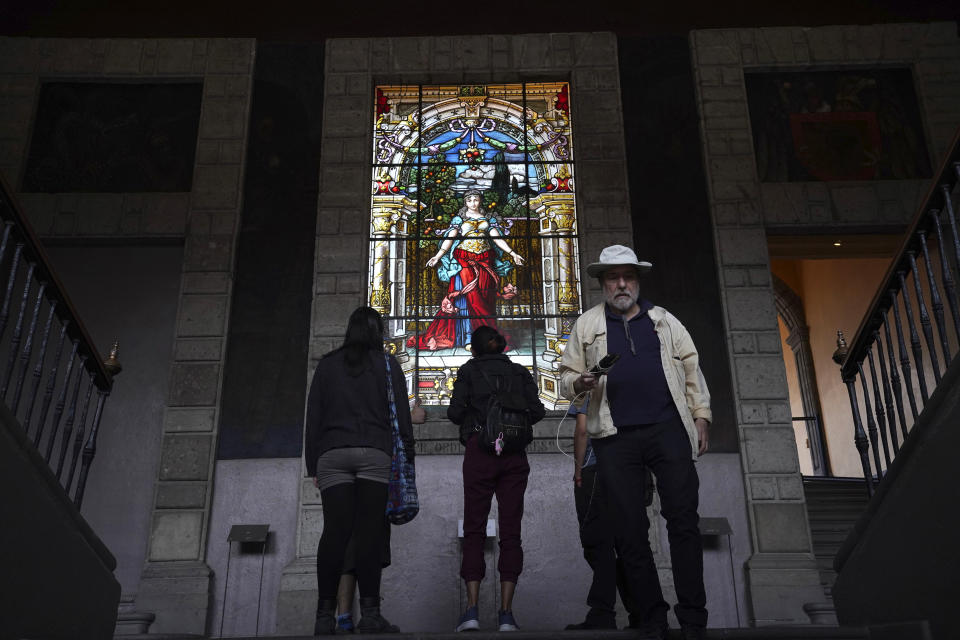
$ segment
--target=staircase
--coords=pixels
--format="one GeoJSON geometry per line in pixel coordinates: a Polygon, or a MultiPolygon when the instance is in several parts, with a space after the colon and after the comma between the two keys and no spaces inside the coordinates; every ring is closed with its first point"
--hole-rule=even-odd
{"type": "Polygon", "coordinates": [[[863,489],[863,480],[858,478],[831,478],[811,476],[804,477],[803,481],[814,554],[819,570],[825,594],[830,598],[837,573],[833,566],[835,556],[857,520],[866,508],[869,499],[863,489]]]}
{"type": "Polygon", "coordinates": [[[956,546],[960,515],[956,507],[956,452],[960,447],[960,351],[960,207],[960,133],[959,129],[871,303],[849,348],[839,339],[836,359],[841,362],[841,376],[847,388],[865,492],[871,498],[835,555],[836,578],[830,591],[839,621],[849,625],[866,625],[925,619],[935,638],[958,638],[955,609],[960,596],[960,558],[956,546]]]}
{"type": "Polygon", "coordinates": [[[87,478],[96,453],[100,422],[116,370],[104,363],[9,186],[0,175],[0,312],[0,351],[6,364],[0,367],[0,632],[0,638],[87,640],[109,639],[115,624],[120,585],[113,574],[117,561],[80,513],[87,478]]]}

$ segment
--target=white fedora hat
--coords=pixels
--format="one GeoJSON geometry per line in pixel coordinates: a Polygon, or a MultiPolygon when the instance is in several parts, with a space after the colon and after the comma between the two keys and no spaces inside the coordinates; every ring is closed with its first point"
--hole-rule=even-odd
{"type": "Polygon", "coordinates": [[[611,267],[627,265],[635,267],[639,273],[644,273],[648,271],[652,268],[652,263],[644,261],[639,261],[634,251],[628,247],[621,245],[612,245],[603,249],[599,257],[599,261],[588,265],[587,270],[588,275],[592,277],[598,277],[606,270],[611,267]]]}

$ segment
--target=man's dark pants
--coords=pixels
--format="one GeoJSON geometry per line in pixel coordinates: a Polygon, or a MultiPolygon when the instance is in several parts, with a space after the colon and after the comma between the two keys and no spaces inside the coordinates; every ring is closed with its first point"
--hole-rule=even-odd
{"type": "Polygon", "coordinates": [[[583,554],[593,573],[587,603],[590,608],[585,621],[592,623],[615,623],[615,600],[618,589],[625,607],[632,613],[634,606],[627,592],[626,575],[621,561],[617,560],[613,525],[609,513],[606,496],[595,464],[581,469],[581,485],[573,488],[583,554]]]}
{"type": "Polygon", "coordinates": [[[607,500],[627,577],[630,593],[634,595],[640,621],[649,624],[665,624],[669,607],[664,600],[648,536],[649,522],[642,498],[645,480],[644,466],[650,467],[656,477],[662,515],[666,519],[672,566],[678,602],[674,610],[681,625],[705,626],[707,621],[706,600],[703,582],[703,560],[697,513],[699,482],[692,456],[691,444],[680,417],[676,417],[656,424],[619,428],[616,435],[592,440],[602,484],[607,491],[607,500]]]}

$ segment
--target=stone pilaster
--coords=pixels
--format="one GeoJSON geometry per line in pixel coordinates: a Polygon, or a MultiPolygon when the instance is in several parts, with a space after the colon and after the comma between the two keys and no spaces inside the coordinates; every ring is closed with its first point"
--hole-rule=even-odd
{"type": "Polygon", "coordinates": [[[813,556],[789,408],[789,398],[780,347],[764,227],[759,202],[761,192],[754,161],[742,68],[741,49],[746,36],[737,31],[694,31],[691,36],[709,194],[715,227],[720,284],[729,343],[735,399],[739,409],[738,424],[753,555],[748,561],[746,576],[754,624],[806,623],[802,604],[824,600],[813,556]]]}
{"type": "Polygon", "coordinates": [[[252,40],[213,40],[196,41],[190,64],[191,72],[202,75],[204,86],[197,155],[185,236],[185,251],[175,338],[171,364],[160,467],[157,481],[147,559],[137,599],[137,609],[157,614],[152,632],[205,634],[206,630],[212,574],[205,561],[222,380],[236,236],[242,194],[241,188],[252,83],[254,44],[252,40]]]}

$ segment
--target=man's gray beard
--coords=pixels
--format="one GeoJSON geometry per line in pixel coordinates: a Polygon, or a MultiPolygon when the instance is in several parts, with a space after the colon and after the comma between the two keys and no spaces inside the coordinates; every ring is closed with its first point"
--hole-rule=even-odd
{"type": "Polygon", "coordinates": [[[620,292],[616,292],[607,298],[606,303],[612,308],[622,313],[627,311],[637,302],[637,298],[634,298],[628,291],[626,298],[617,297],[620,292]]]}

